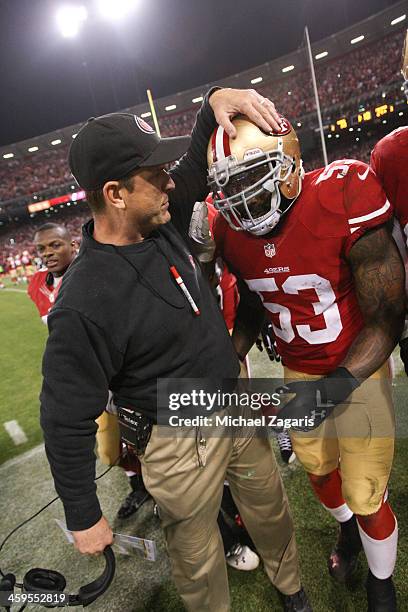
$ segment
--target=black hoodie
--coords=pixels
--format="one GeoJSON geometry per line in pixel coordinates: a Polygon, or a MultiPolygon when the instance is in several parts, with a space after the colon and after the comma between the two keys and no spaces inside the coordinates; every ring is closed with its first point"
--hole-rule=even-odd
{"type": "Polygon", "coordinates": [[[95,482],[95,436],[97,428],[95,421],[107,405],[108,389],[112,390],[116,404],[143,412],[155,420],[157,401],[156,392],[157,378],[236,378],[239,370],[238,361],[217,303],[205,278],[188,250],[187,232],[194,202],[206,197],[206,149],[215,121],[207,97],[195,125],[190,149],[172,173],[177,188],[169,195],[172,220],[155,231],[143,242],[121,247],[99,243],[92,238],[93,221],[84,226],[80,252],[64,276],[57,300],[48,318],[49,336],[43,360],[43,385],[41,395],[41,423],[44,433],[46,451],[57,490],[64,505],[68,529],[81,530],[93,526],[101,516],[95,482]],[[200,311],[200,317],[196,315],[170,273],[170,265],[175,265],[200,311]]]}

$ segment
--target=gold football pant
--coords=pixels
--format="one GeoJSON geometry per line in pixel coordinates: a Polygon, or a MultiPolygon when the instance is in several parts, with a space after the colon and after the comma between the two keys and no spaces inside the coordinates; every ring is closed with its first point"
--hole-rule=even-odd
{"type": "MultiPolygon", "coordinates": [[[[395,424],[388,362],[359,386],[345,403],[335,408],[332,417],[327,419],[317,428],[309,432],[298,432],[290,431],[293,449],[307,472],[319,476],[328,474],[338,467],[341,472],[343,497],[353,513],[361,515],[373,514],[380,508],[391,470],[394,450],[395,424]]],[[[312,380],[322,377],[305,374],[285,368],[284,373],[286,382],[298,380],[312,380]]]]}
{"type": "Polygon", "coordinates": [[[97,453],[100,460],[103,464],[112,465],[117,461],[121,450],[119,424],[118,426],[117,416],[108,412],[105,410],[96,420],[98,427],[96,435],[97,445],[97,453]]]}

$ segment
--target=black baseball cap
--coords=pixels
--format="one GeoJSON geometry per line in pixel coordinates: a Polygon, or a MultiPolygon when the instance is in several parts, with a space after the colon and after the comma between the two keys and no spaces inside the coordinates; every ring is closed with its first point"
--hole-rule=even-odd
{"type": "Polygon", "coordinates": [[[77,134],[71,145],[69,152],[69,165],[72,173],[78,184],[84,189],[89,191],[101,188],[107,181],[121,179],[139,168],[165,164],[179,159],[186,151],[190,142],[190,137],[186,136],[167,138],[160,138],[150,125],[138,116],[128,113],[113,113],[94,118],[90,118],[77,134]]]}

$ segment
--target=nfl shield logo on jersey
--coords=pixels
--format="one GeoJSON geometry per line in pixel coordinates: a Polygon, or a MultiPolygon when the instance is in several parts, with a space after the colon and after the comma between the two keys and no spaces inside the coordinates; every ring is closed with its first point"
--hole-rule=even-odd
{"type": "Polygon", "coordinates": [[[272,258],[276,253],[275,245],[273,243],[269,243],[264,245],[265,256],[272,258]]]}

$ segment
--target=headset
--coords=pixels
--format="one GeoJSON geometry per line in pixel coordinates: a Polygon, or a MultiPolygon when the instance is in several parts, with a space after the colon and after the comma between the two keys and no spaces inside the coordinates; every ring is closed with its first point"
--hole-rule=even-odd
{"type": "MultiPolygon", "coordinates": [[[[103,552],[105,566],[101,575],[93,581],[80,587],[78,593],[70,594],[63,593],[67,583],[65,577],[58,571],[40,568],[32,568],[25,575],[22,583],[17,583],[15,575],[11,573],[5,574],[0,568],[0,610],[3,606],[6,611],[10,612],[11,601],[5,604],[7,597],[14,596],[15,587],[22,589],[24,594],[36,594],[41,597],[30,602],[30,598],[26,596],[24,605],[17,612],[22,612],[28,603],[35,603],[50,608],[65,606],[88,606],[106,591],[113,580],[116,566],[114,553],[109,545],[103,552]],[[45,597],[46,593],[50,597],[45,597]]],[[[19,525],[8,534],[0,546],[0,552],[7,540],[19,529],[32,520],[58,499],[59,495],[48,503],[36,513],[19,525]]],[[[101,478],[117,464],[123,453],[121,453],[117,460],[104,472],[94,480],[101,478]]],[[[22,596],[20,603],[24,601],[22,596]]]]}

